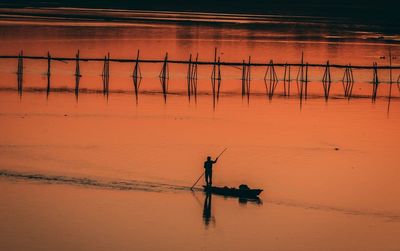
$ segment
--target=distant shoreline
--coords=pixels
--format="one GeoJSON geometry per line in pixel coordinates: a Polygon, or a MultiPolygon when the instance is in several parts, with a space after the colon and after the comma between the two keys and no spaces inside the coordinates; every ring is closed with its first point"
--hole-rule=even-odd
{"type": "Polygon", "coordinates": [[[105,9],[137,10],[158,11],[174,11],[197,12],[220,13],[245,14],[259,14],[276,15],[299,16],[336,18],[345,18],[354,23],[377,25],[381,25],[389,28],[399,29],[400,23],[400,17],[398,9],[393,6],[392,1],[384,0],[377,2],[373,2],[357,0],[353,1],[335,0],[337,1],[327,0],[322,2],[313,0],[300,1],[290,0],[271,0],[267,1],[255,0],[240,1],[236,0],[223,0],[213,1],[205,0],[201,1],[179,0],[172,0],[168,1],[158,0],[136,1],[121,0],[105,1],[98,1],[90,0],[86,1],[70,0],[71,1],[63,0],[32,1],[16,0],[14,1],[1,1],[0,8],[48,7],[96,8],[105,9]]]}
{"type": "Polygon", "coordinates": [[[381,24],[370,24],[343,17],[308,16],[297,13],[296,15],[278,14],[223,13],[196,11],[171,11],[149,10],[127,9],[75,7],[23,7],[19,8],[15,7],[6,7],[3,5],[0,9],[0,21],[3,25],[21,22],[26,24],[31,23],[50,25],[58,22],[65,23],[81,22],[87,24],[99,22],[121,24],[119,25],[141,23],[178,23],[181,25],[211,25],[215,26],[226,25],[232,28],[238,27],[257,30],[266,27],[270,28],[273,25],[280,29],[288,29],[292,27],[300,25],[309,29],[315,29],[316,26],[320,29],[332,28],[340,30],[353,30],[375,32],[379,34],[392,35],[396,36],[400,34],[400,26],[396,23],[391,25],[381,24]]]}

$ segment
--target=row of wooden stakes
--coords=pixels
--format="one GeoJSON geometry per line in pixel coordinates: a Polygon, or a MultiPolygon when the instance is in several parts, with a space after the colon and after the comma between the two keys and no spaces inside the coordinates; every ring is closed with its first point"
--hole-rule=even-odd
{"type": "MultiPolygon", "coordinates": [[[[217,54],[217,49],[214,50],[214,62],[199,62],[199,54],[195,57],[190,54],[188,61],[178,61],[168,60],[168,52],[165,56],[163,61],[158,61],[163,64],[159,76],[161,86],[161,90],[165,101],[167,100],[169,76],[169,63],[187,63],[188,67],[187,74],[187,94],[189,100],[193,97],[197,100],[198,65],[212,64],[211,81],[211,88],[214,101],[218,101],[220,94],[222,80],[221,65],[227,65],[227,62],[222,63],[220,58],[217,54]]],[[[273,59],[268,62],[264,77],[264,81],[267,97],[271,99],[274,95],[279,79],[275,68],[279,66],[284,67],[283,84],[283,95],[287,97],[291,95],[291,76],[291,68],[295,65],[298,69],[296,79],[297,92],[301,101],[307,99],[308,93],[309,73],[309,67],[314,66],[304,61],[304,54],[302,53],[300,64],[274,64],[273,59]]],[[[47,85],[46,92],[48,97],[51,90],[51,64],[52,60],[60,60],[58,61],[72,60],[72,58],[65,59],[56,58],[52,58],[49,52],[46,57],[41,58],[29,57],[25,57],[22,50],[18,55],[17,84],[17,89],[20,96],[22,96],[23,88],[23,82],[24,58],[35,59],[47,59],[47,85]]],[[[252,66],[261,66],[251,62],[251,56],[247,61],[243,60],[241,64],[241,91],[242,97],[250,98],[251,88],[251,70],[252,66]]],[[[134,93],[137,102],[142,78],[140,63],[157,63],[153,60],[144,60],[140,59],[140,50],[138,50],[134,64],[132,75],[134,93]]],[[[355,82],[352,65],[339,66],[344,69],[342,80],[344,96],[351,99],[355,82]]],[[[103,84],[103,92],[104,96],[108,97],[110,88],[110,62],[116,60],[110,58],[110,52],[103,58],[103,70],[101,75],[103,84]]],[[[322,83],[325,99],[328,100],[330,93],[332,81],[331,74],[332,66],[328,60],[324,67],[324,73],[322,79],[322,83]]],[[[89,59],[81,59],[79,50],[73,59],[76,65],[75,70],[75,94],[78,99],[80,80],[82,76],[80,66],[80,61],[92,61],[89,59]]],[[[372,66],[373,74],[372,85],[373,85],[371,97],[374,102],[377,98],[377,94],[380,83],[378,76],[378,66],[375,61],[372,66]]],[[[389,97],[391,97],[392,84],[393,82],[392,77],[391,54],[390,56],[390,90],[389,97]]],[[[400,74],[397,80],[397,85],[400,92],[400,74]]],[[[338,67],[338,64],[332,67],[338,67]]]]}

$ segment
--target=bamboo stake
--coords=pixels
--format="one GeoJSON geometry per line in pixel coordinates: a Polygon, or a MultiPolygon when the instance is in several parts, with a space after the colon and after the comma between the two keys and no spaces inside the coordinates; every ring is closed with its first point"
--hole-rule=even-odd
{"type": "Polygon", "coordinates": [[[109,96],[109,85],[110,69],[110,53],[108,53],[107,58],[107,65],[106,78],[107,94],[107,100],[109,96]]]}
{"type": "Polygon", "coordinates": [[[215,48],[214,53],[214,61],[211,77],[212,91],[213,95],[213,99],[215,99],[215,87],[216,71],[216,65],[217,55],[216,57],[217,53],[217,48],[215,48]]]}
{"type": "Polygon", "coordinates": [[[217,101],[219,100],[220,90],[222,78],[221,77],[221,72],[220,57],[218,57],[218,63],[217,61],[218,71],[218,75],[217,82],[218,80],[217,84],[218,82],[217,89],[217,101]]]}
{"type": "MultiPolygon", "coordinates": [[[[220,67],[219,56],[218,59],[218,63],[217,60],[217,48],[215,48],[214,53],[214,60],[212,72],[211,77],[212,90],[213,102],[213,109],[215,109],[216,105],[216,99],[218,99],[218,97],[216,95],[216,85],[217,85],[216,81],[218,81],[218,86],[220,86],[220,67]],[[218,66],[218,70],[217,68],[218,66]]],[[[218,95],[219,97],[219,92],[218,95]]]]}
{"type": "Polygon", "coordinates": [[[76,55],[76,59],[75,76],[75,93],[76,99],[78,102],[79,88],[80,80],[81,76],[80,69],[80,54],[79,49],[76,55]]]}
{"type": "Polygon", "coordinates": [[[390,48],[389,50],[389,59],[390,71],[389,76],[390,74],[390,83],[389,94],[388,101],[387,112],[387,116],[389,116],[389,113],[391,101],[392,85],[392,80],[393,82],[392,75],[392,67],[391,69],[392,63],[392,56],[390,48]]]}
{"type": "Polygon", "coordinates": [[[326,98],[327,96],[327,90],[326,92],[327,88],[326,83],[327,69],[327,65],[324,71],[323,78],[322,76],[322,81],[321,81],[323,86],[325,99],[328,99],[326,98]]]}
{"type": "Polygon", "coordinates": [[[168,58],[168,52],[167,52],[165,57],[162,69],[159,75],[160,80],[163,94],[165,103],[167,100],[168,87],[169,75],[168,58]]]}
{"type": "Polygon", "coordinates": [[[103,68],[102,76],[103,84],[103,94],[108,100],[109,94],[109,75],[110,67],[109,69],[110,61],[110,53],[109,53],[104,57],[103,68]]]}
{"type": "Polygon", "coordinates": [[[269,98],[272,99],[274,92],[273,75],[273,70],[274,70],[273,66],[273,62],[274,61],[270,60],[270,64],[269,79],[269,98]]]}
{"type": "Polygon", "coordinates": [[[105,55],[103,63],[103,67],[101,77],[102,75],[103,90],[103,94],[105,97],[106,89],[105,80],[106,64],[106,57],[105,55]]]}
{"type": "Polygon", "coordinates": [[[198,66],[198,52],[196,55],[196,59],[194,63],[194,67],[192,67],[192,74],[191,72],[192,80],[192,94],[194,95],[195,99],[195,103],[197,103],[197,82],[198,70],[197,72],[198,66]]]}
{"type": "Polygon", "coordinates": [[[306,64],[306,72],[305,87],[305,99],[307,99],[308,91],[308,69],[309,65],[308,67],[308,61],[306,64]]]}
{"type": "Polygon", "coordinates": [[[284,75],[283,79],[284,89],[284,96],[287,96],[286,83],[287,66],[287,64],[286,62],[284,69],[284,75]]]}
{"type": "Polygon", "coordinates": [[[266,72],[264,76],[264,82],[266,89],[268,98],[271,100],[274,94],[275,89],[278,83],[278,78],[275,69],[274,65],[273,60],[270,60],[269,66],[267,68],[266,72]]]}
{"type": "Polygon", "coordinates": [[[278,79],[275,68],[273,65],[273,72],[274,86],[274,90],[275,90],[277,86],[279,81],[278,80],[278,79]]]}
{"type": "Polygon", "coordinates": [[[288,96],[290,96],[290,92],[291,80],[291,67],[289,64],[288,69],[288,96]]]}
{"type": "Polygon", "coordinates": [[[301,60],[301,64],[299,72],[300,72],[300,104],[302,104],[303,95],[304,77],[304,68],[303,70],[304,64],[304,53],[302,52],[301,60]]]}
{"type": "Polygon", "coordinates": [[[48,97],[50,93],[51,77],[51,57],[50,52],[48,52],[47,57],[47,63],[48,61],[47,68],[47,87],[46,96],[48,97]]]}
{"type": "Polygon", "coordinates": [[[392,57],[391,50],[389,50],[389,59],[390,71],[389,69],[390,73],[389,74],[390,78],[390,82],[389,95],[389,100],[391,99],[392,85],[392,67],[391,69],[392,65],[392,57]]]}
{"type": "Polygon", "coordinates": [[[247,65],[245,64],[245,60],[243,60],[242,73],[242,79],[241,77],[242,83],[241,90],[242,98],[244,98],[244,96],[246,93],[245,86],[245,82],[246,74],[247,68],[246,70],[247,65]]]}
{"type": "Polygon", "coordinates": [[[269,74],[271,62],[271,60],[269,64],[267,67],[266,71],[264,75],[264,82],[266,90],[266,96],[270,98],[270,91],[269,84],[270,86],[269,82],[266,81],[269,81],[269,74]]]}
{"type": "Polygon", "coordinates": [[[326,65],[325,70],[322,81],[324,89],[324,92],[325,100],[328,101],[329,97],[330,90],[331,84],[330,69],[329,60],[328,60],[326,65]]]}
{"type": "Polygon", "coordinates": [[[351,66],[351,64],[349,64],[349,70],[350,86],[348,96],[349,101],[352,96],[352,93],[354,85],[355,84],[353,72],[351,66]]]}
{"type": "Polygon", "coordinates": [[[17,77],[18,93],[20,97],[21,98],[22,98],[23,88],[23,52],[21,49],[21,52],[19,54],[18,62],[17,77]]]}
{"type": "Polygon", "coordinates": [[[247,68],[246,81],[246,87],[248,101],[248,103],[250,99],[251,85],[251,56],[249,56],[247,68]]]}
{"type": "Polygon", "coordinates": [[[188,66],[187,77],[187,93],[189,101],[190,103],[190,101],[191,91],[192,93],[191,89],[192,83],[191,85],[192,77],[192,54],[190,54],[188,66]]]}
{"type": "Polygon", "coordinates": [[[346,66],[342,79],[342,84],[344,92],[345,97],[347,92],[346,91],[346,89],[345,81],[347,74],[347,70],[348,70],[347,66],[346,66]]]}
{"type": "Polygon", "coordinates": [[[138,98],[140,85],[142,78],[142,76],[139,63],[140,50],[138,50],[137,53],[135,66],[134,67],[132,76],[133,80],[135,96],[136,104],[138,104],[138,98]]]}
{"type": "Polygon", "coordinates": [[[103,90],[103,94],[105,97],[106,93],[106,72],[107,66],[106,68],[107,62],[107,56],[104,57],[103,67],[102,74],[103,90]]]}
{"type": "Polygon", "coordinates": [[[379,83],[377,67],[377,63],[375,61],[373,64],[374,67],[373,72],[373,86],[372,101],[375,102],[376,100],[378,88],[379,83]]]}

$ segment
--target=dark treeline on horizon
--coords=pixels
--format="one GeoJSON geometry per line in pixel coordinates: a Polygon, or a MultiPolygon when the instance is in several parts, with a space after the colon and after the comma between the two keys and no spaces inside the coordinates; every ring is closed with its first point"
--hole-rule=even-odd
{"type": "Polygon", "coordinates": [[[225,13],[271,14],[335,17],[342,17],[373,24],[387,24],[391,26],[399,26],[400,20],[400,10],[396,1],[383,0],[377,1],[367,1],[357,0],[353,1],[345,0],[328,0],[324,1],[310,0],[245,0],[241,1],[237,0],[203,0],[199,1],[189,0],[145,0],[141,1],[133,0],[85,0],[51,0],[43,1],[16,0],[12,1],[1,1],[0,7],[71,7],[94,8],[111,8],[126,9],[145,10],[180,11],[214,12],[225,13]]]}

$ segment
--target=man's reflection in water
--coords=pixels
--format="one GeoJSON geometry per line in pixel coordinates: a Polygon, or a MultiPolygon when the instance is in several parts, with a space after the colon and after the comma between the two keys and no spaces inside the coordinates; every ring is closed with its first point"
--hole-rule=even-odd
{"type": "Polygon", "coordinates": [[[203,216],[203,220],[206,227],[208,227],[211,221],[214,225],[215,223],[215,219],[212,215],[211,207],[212,199],[212,194],[210,193],[206,193],[206,196],[204,201],[203,216]]]}

